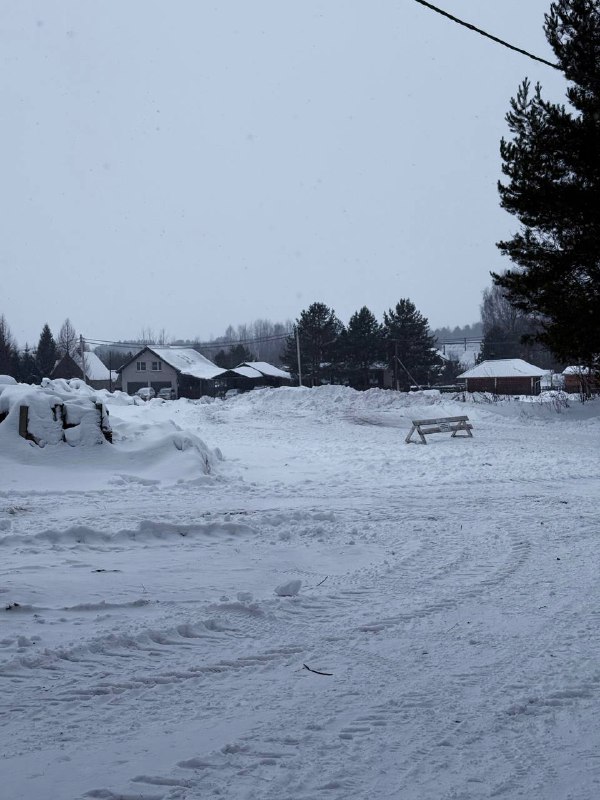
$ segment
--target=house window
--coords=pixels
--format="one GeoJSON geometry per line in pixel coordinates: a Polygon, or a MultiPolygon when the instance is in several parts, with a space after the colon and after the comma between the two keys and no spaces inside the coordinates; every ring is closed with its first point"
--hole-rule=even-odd
{"type": "Polygon", "coordinates": [[[162,362],[160,361],[153,361],[151,367],[152,371],[161,371],[162,369],[162,362]]]}
{"type": "Polygon", "coordinates": [[[136,361],[136,367],[137,371],[146,371],[146,362],[142,362],[138,361],[137,363],[136,361]]]}

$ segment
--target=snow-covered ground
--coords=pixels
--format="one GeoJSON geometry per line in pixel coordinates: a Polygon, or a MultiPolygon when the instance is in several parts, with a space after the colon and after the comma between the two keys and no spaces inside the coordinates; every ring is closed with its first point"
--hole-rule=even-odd
{"type": "Polygon", "coordinates": [[[257,391],[222,402],[154,401],[137,406],[121,395],[102,395],[110,411],[115,443],[73,448],[65,443],[38,448],[0,424],[0,794],[8,800],[258,798],[296,800],[365,798],[415,800],[457,800],[494,797],[536,800],[592,800],[600,796],[600,587],[598,579],[600,402],[562,406],[548,402],[461,403],[435,393],[407,395],[324,387],[257,391]],[[404,443],[411,419],[467,413],[474,426],[474,439],[434,435],[427,446],[404,443]]]}

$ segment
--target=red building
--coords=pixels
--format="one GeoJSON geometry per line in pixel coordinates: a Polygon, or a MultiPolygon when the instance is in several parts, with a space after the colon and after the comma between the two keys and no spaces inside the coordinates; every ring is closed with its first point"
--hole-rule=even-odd
{"type": "Polygon", "coordinates": [[[467,392],[487,392],[500,395],[536,395],[540,393],[542,376],[547,375],[547,371],[528,363],[521,359],[501,359],[485,361],[459,375],[457,381],[465,381],[467,392]]]}

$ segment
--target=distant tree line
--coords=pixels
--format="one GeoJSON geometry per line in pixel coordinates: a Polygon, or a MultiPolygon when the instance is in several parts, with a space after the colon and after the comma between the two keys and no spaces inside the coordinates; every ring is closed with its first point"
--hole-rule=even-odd
{"type": "Polygon", "coordinates": [[[19,349],[3,313],[0,317],[0,374],[10,375],[20,382],[35,384],[40,383],[43,378],[50,375],[58,360],[66,355],[77,358],[80,354],[80,340],[69,318],[64,321],[56,339],[47,323],[43,327],[37,345],[32,348],[27,342],[23,350],[19,349]]]}
{"type": "Polygon", "coordinates": [[[456,326],[453,328],[446,326],[434,329],[432,333],[438,342],[479,338],[483,336],[483,326],[481,321],[463,326],[456,326]]]}
{"type": "Polygon", "coordinates": [[[321,302],[314,302],[300,314],[294,325],[294,332],[287,337],[282,360],[287,369],[298,379],[300,371],[304,385],[315,386],[325,383],[347,383],[359,389],[368,389],[372,384],[373,370],[388,370],[393,376],[393,387],[406,390],[415,385],[429,385],[454,380],[457,365],[442,358],[437,349],[436,340],[430,330],[428,322],[410,299],[401,298],[395,306],[384,312],[380,322],[366,305],[355,312],[346,325],[338,318],[334,310],[321,302]]]}

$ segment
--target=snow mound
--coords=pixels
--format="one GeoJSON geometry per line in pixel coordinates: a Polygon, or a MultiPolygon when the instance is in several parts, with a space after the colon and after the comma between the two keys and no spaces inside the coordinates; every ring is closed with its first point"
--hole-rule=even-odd
{"type": "Polygon", "coordinates": [[[56,382],[52,386],[48,380],[40,386],[33,386],[26,384],[2,385],[0,396],[0,419],[2,423],[0,435],[6,447],[11,439],[15,445],[24,440],[19,435],[21,407],[27,407],[27,438],[41,447],[66,443],[71,446],[101,444],[105,442],[105,435],[110,433],[107,414],[101,403],[97,405],[95,397],[90,393],[75,393],[70,386],[63,386],[64,381],[56,382]]]}
{"type": "Polygon", "coordinates": [[[138,484],[144,486],[175,482],[208,480],[222,456],[218,448],[210,449],[194,430],[186,430],[169,418],[160,419],[135,406],[132,398],[121,392],[111,393],[104,390],[93,390],[81,380],[44,380],[41,386],[9,383],[0,384],[0,458],[10,462],[10,482],[20,486],[34,488],[40,485],[66,488],[73,486],[78,488],[138,484]],[[27,439],[19,435],[21,406],[27,406],[27,439]],[[90,447],[105,443],[106,439],[113,442],[111,447],[90,447]],[[109,426],[107,405],[114,411],[109,426]]]}
{"type": "Polygon", "coordinates": [[[540,419],[544,424],[560,415],[580,419],[597,418],[600,407],[600,401],[587,402],[584,409],[573,397],[560,392],[545,392],[535,397],[521,396],[500,397],[479,393],[459,392],[455,394],[441,393],[436,389],[408,392],[379,389],[359,391],[343,386],[322,386],[313,388],[299,387],[285,387],[274,389],[258,389],[232,397],[225,403],[212,407],[217,417],[226,415],[232,418],[254,417],[261,415],[274,417],[310,418],[324,424],[343,419],[357,423],[401,427],[413,419],[466,415],[476,422],[505,417],[507,421],[540,419]]]}
{"type": "Polygon", "coordinates": [[[274,591],[277,596],[283,597],[296,596],[299,592],[303,582],[299,579],[294,579],[276,587],[274,591]]]}
{"type": "Polygon", "coordinates": [[[381,389],[372,389],[362,392],[343,386],[323,386],[314,388],[298,387],[283,387],[276,389],[259,389],[235,396],[226,402],[239,411],[247,410],[253,413],[262,412],[308,416],[318,414],[325,417],[336,416],[346,416],[367,411],[384,412],[395,411],[405,416],[409,416],[419,409],[449,404],[450,395],[441,395],[438,390],[425,390],[416,392],[404,393],[381,389]]]}

